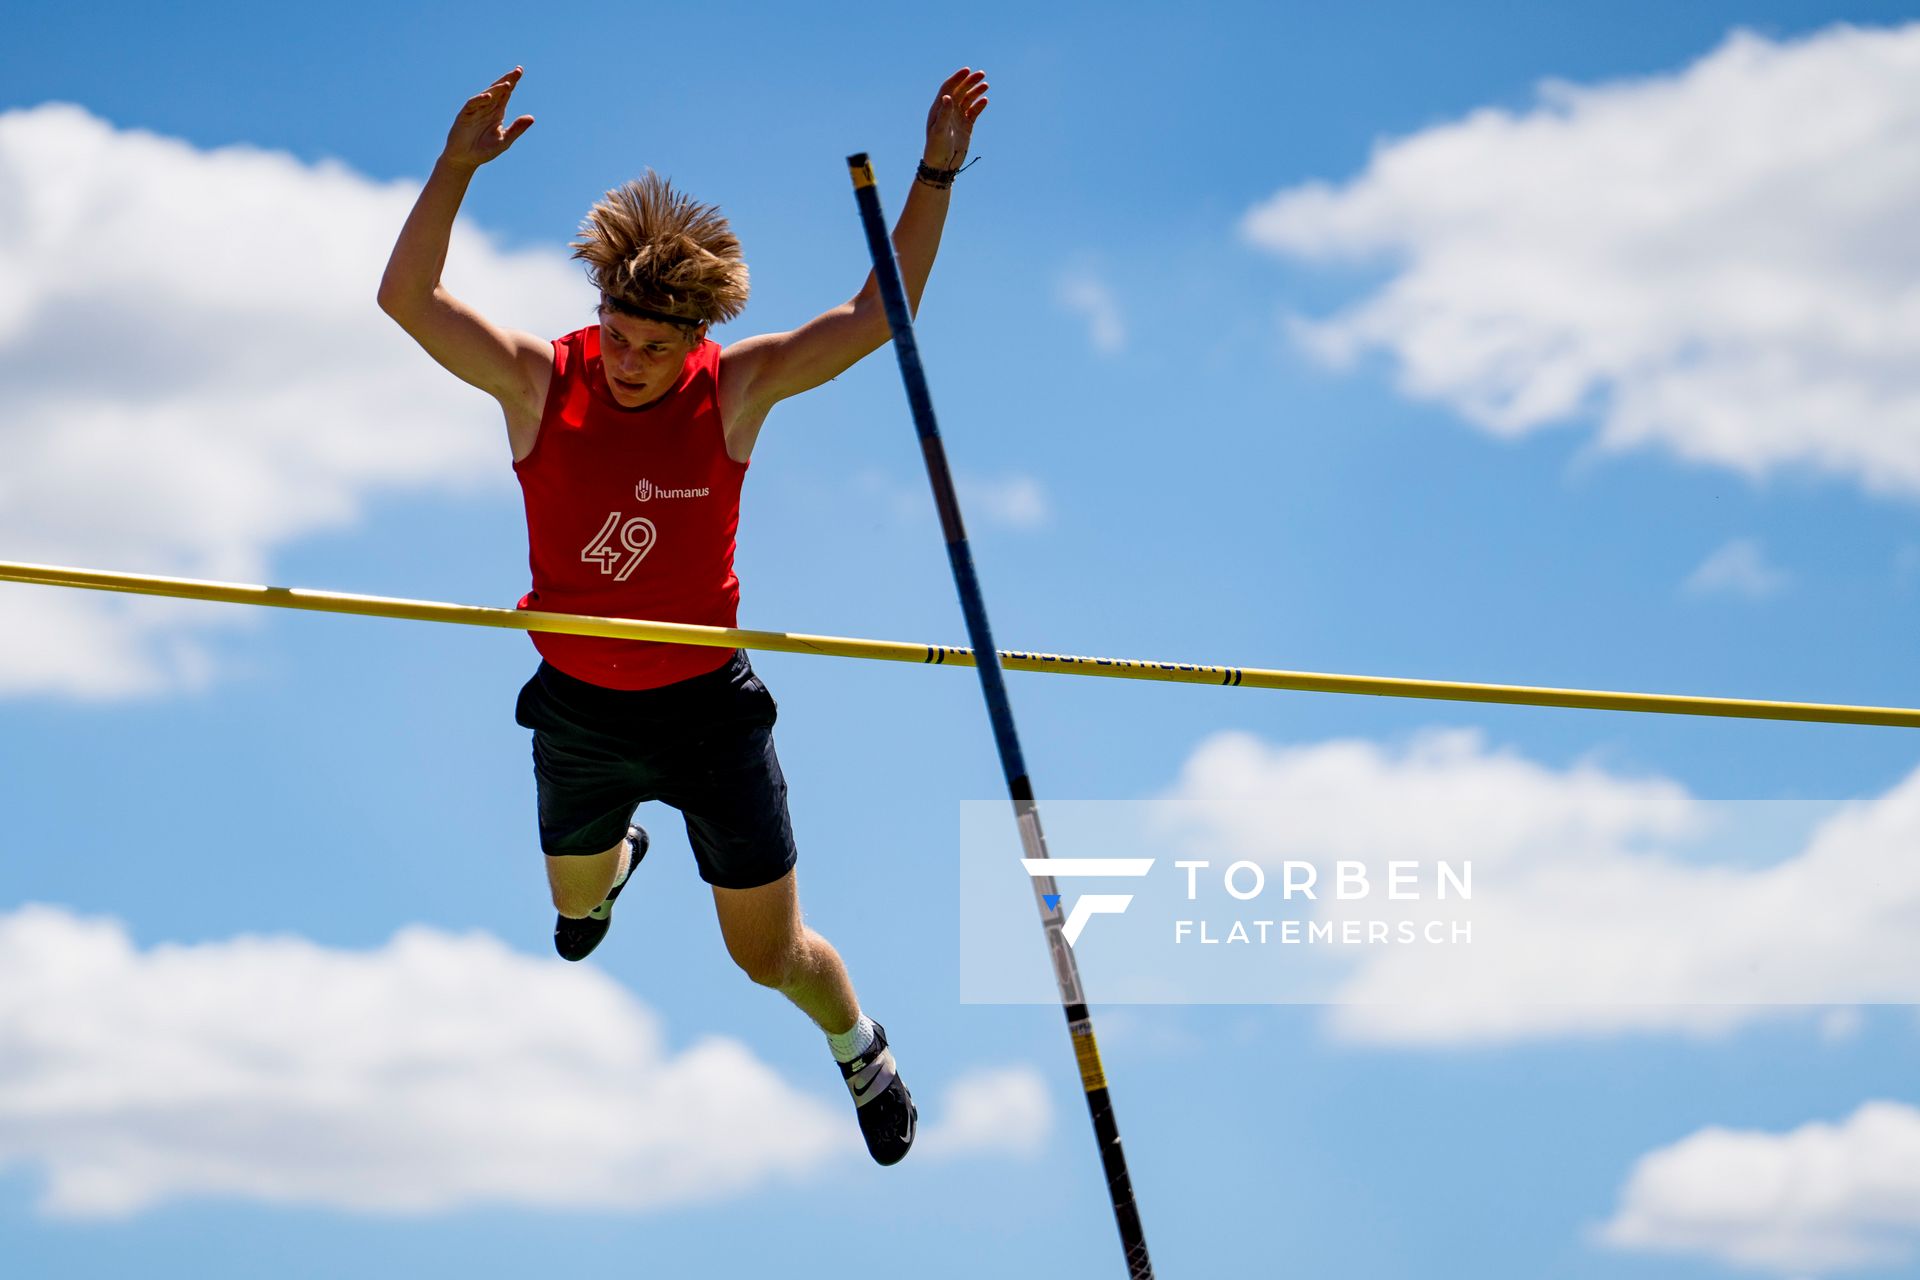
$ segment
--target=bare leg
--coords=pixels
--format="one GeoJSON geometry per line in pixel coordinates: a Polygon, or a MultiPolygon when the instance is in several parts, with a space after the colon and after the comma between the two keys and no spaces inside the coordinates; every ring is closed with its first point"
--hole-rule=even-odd
{"type": "Polygon", "coordinates": [[[748,890],[712,889],[719,921],[730,956],[754,982],[780,991],[829,1034],[844,1034],[859,1018],[859,1005],[843,961],[829,942],[802,922],[793,871],[783,877],[772,884],[748,890]]]}
{"type": "Polygon", "coordinates": [[[585,918],[604,900],[621,873],[627,869],[630,855],[625,837],[614,846],[595,855],[546,856],[546,865],[553,902],[559,914],[575,919],[585,918]]]}

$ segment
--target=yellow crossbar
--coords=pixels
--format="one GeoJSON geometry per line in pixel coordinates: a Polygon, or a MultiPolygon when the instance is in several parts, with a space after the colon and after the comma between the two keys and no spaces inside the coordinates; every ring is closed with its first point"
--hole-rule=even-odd
{"type": "MultiPolygon", "coordinates": [[[[972,666],[972,650],[962,647],[566,614],[145,575],[0,561],[0,581],[529,631],[553,632],[864,659],[972,666]]],[[[1920,709],[1570,689],[1306,672],[1001,650],[1001,665],[1012,670],[1269,689],[1648,713],[1920,728],[1920,709]]]]}

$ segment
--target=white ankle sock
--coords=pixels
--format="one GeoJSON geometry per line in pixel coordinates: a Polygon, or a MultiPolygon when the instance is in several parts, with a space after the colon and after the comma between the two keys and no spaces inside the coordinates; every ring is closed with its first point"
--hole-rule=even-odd
{"type": "Polygon", "coordinates": [[[835,1059],[843,1063],[851,1061],[871,1046],[875,1038],[874,1023],[863,1012],[853,1027],[843,1034],[828,1033],[829,1045],[835,1059]]]}

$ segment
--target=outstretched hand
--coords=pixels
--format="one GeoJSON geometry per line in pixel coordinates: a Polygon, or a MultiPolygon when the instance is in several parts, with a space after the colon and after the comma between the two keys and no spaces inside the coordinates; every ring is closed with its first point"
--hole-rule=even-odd
{"type": "Polygon", "coordinates": [[[531,115],[519,116],[510,126],[502,127],[508,101],[524,70],[517,66],[484,91],[466,101],[449,133],[442,160],[461,168],[474,169],[504,153],[535,121],[531,115]]]}
{"type": "Polygon", "coordinates": [[[928,115],[926,147],[923,156],[924,162],[932,168],[949,169],[961,167],[967,155],[974,124],[988,104],[986,72],[964,67],[954,73],[941,85],[928,115]]]}

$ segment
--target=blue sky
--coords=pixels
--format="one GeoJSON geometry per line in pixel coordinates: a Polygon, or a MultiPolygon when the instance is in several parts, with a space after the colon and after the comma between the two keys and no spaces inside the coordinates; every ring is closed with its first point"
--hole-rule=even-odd
{"type": "MultiPolygon", "coordinates": [[[[1895,705],[1920,705],[1909,649],[1920,586],[1920,391],[1905,364],[1915,261],[1895,228],[1920,189],[1902,129],[1920,110],[1908,5],[977,6],[933,19],[755,5],[551,20],[505,5],[440,11],[101,8],[14,16],[0,61],[0,424],[20,465],[0,482],[0,556],[501,605],[525,590],[525,537],[497,413],[413,351],[372,304],[384,253],[461,100],[516,63],[535,128],[473,185],[447,281],[502,321],[558,334],[592,306],[563,245],[598,192],[650,165],[726,209],[747,247],[755,298],[722,340],[794,325],[853,293],[866,267],[842,158],[865,149],[897,210],[931,89],[956,65],[984,66],[994,83],[918,328],[1003,646],[1317,670],[1895,705]]],[[[188,604],[151,614],[35,588],[0,587],[0,954],[14,973],[0,993],[0,1247],[11,1275],[527,1274],[569,1264],[827,1277],[879,1259],[909,1275],[1114,1276],[1120,1261],[1057,1010],[959,1001],[959,806],[1001,794],[978,687],[968,672],[767,654],[810,921],[838,945],[946,1147],[884,1171],[845,1150],[853,1125],[819,1036],[729,964],[677,822],[654,814],[655,849],[588,974],[551,960],[526,740],[511,707],[535,657],[517,635],[188,604]],[[705,1141],[652,1137],[703,1105],[702,1079],[752,1097],[705,1141]],[[313,1098],[354,1098],[330,1129],[313,1098]]],[[[1100,1007],[1106,1066],[1160,1274],[1614,1276],[1919,1274],[1920,1020],[1898,1004],[1695,1019],[1587,1016],[1418,1034],[1390,1017],[1362,1035],[1316,1006],[1100,1007]]],[[[1469,844],[1511,808],[1571,815],[1659,783],[1700,801],[1854,801],[1878,817],[1850,854],[1886,871],[1884,917],[1801,863],[1798,926],[1839,921],[1886,952],[1721,924],[1837,981],[1909,955],[1914,741],[1909,732],[1418,703],[1012,675],[1009,686],[1043,800],[1214,799],[1262,830],[1343,820],[1315,778],[1462,798],[1447,814],[1383,793],[1408,835],[1469,844]]],[[[964,633],[890,355],[774,413],[748,478],[738,561],[744,626],[960,643],[964,633]]]]}

